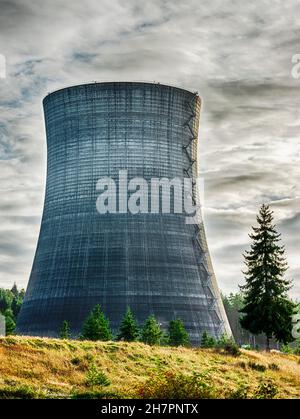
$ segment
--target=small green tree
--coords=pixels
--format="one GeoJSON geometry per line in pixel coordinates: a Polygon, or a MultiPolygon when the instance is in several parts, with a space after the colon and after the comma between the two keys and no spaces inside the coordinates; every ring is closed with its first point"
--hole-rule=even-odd
{"type": "Polygon", "coordinates": [[[184,325],[181,319],[175,319],[170,321],[169,326],[169,344],[172,346],[187,346],[189,343],[189,337],[188,333],[185,329],[184,325]]]}
{"type": "Polygon", "coordinates": [[[7,290],[0,288],[0,311],[3,315],[4,314],[6,310],[11,308],[11,306],[13,299],[14,296],[10,290],[7,290]]]}
{"type": "Polygon", "coordinates": [[[140,332],[136,321],[130,308],[128,306],[125,314],[121,322],[117,339],[120,340],[128,341],[129,342],[138,340],[140,332]]]}
{"type": "Polygon", "coordinates": [[[69,339],[70,337],[70,326],[68,321],[64,320],[61,327],[60,332],[60,338],[63,339],[69,339]]]}
{"type": "Polygon", "coordinates": [[[201,347],[204,348],[210,348],[215,346],[216,344],[216,340],[211,336],[206,332],[208,331],[204,331],[201,338],[201,347]]]}
{"type": "Polygon", "coordinates": [[[150,315],[146,320],[143,326],[141,335],[142,339],[143,342],[148,344],[151,345],[158,345],[160,344],[163,337],[163,332],[161,329],[159,324],[156,319],[154,315],[150,315]]]}
{"type": "Polygon", "coordinates": [[[103,372],[97,368],[95,364],[92,364],[89,369],[86,375],[86,385],[89,386],[101,386],[106,387],[104,386],[109,386],[111,383],[109,379],[104,372],[103,372]]]}
{"type": "Polygon", "coordinates": [[[14,332],[16,325],[16,324],[13,317],[13,313],[11,309],[7,309],[5,312],[5,329],[6,335],[12,335],[14,332]]]}
{"type": "Polygon", "coordinates": [[[11,308],[13,312],[14,318],[16,319],[20,311],[22,304],[23,301],[22,300],[19,296],[15,297],[14,296],[11,306],[11,308]]]}
{"type": "Polygon", "coordinates": [[[244,256],[247,269],[245,273],[246,285],[241,287],[244,295],[244,305],[240,311],[245,315],[241,318],[241,324],[243,328],[256,335],[262,333],[266,335],[266,350],[270,351],[270,340],[273,336],[279,342],[287,343],[293,340],[292,333],[292,318],[296,305],[288,299],[287,292],[291,287],[291,282],[283,277],[288,267],[284,255],[284,247],[279,245],[280,235],[276,230],[273,220],[273,214],[268,205],[262,205],[257,217],[258,227],[252,227],[253,231],[249,236],[252,240],[251,250],[246,252],[244,256]]]}
{"type": "Polygon", "coordinates": [[[5,314],[6,310],[12,310],[11,317],[15,323],[22,304],[24,296],[24,290],[18,291],[16,284],[15,283],[11,290],[0,288],[0,313],[5,314]]]}
{"type": "Polygon", "coordinates": [[[11,289],[12,294],[16,297],[20,296],[19,295],[19,292],[16,284],[14,281],[14,284],[12,288],[11,289]]]}
{"type": "Polygon", "coordinates": [[[101,309],[100,305],[96,305],[92,310],[90,314],[84,323],[81,338],[84,339],[96,341],[99,340],[103,341],[107,341],[112,339],[112,334],[111,330],[109,326],[109,320],[105,316],[101,309]]]}

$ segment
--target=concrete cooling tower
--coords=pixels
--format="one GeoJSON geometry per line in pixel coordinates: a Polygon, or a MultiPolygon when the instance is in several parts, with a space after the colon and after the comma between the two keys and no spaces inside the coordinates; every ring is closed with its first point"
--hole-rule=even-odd
{"type": "MultiPolygon", "coordinates": [[[[150,183],[153,178],[192,179],[192,198],[194,202],[199,200],[195,183],[197,175],[197,149],[200,102],[199,95],[183,89],[152,83],[115,82],[88,84],[65,88],[47,95],[43,102],[47,140],[47,176],[44,209],[36,252],[25,299],[18,319],[17,332],[24,335],[57,336],[63,320],[69,321],[73,336],[80,335],[83,322],[93,307],[99,303],[109,319],[112,330],[116,331],[128,305],[141,324],[150,314],[154,314],[165,330],[171,319],[181,318],[194,345],[199,344],[203,330],[216,337],[231,333],[213,271],[201,217],[195,224],[187,224],[187,216],[172,209],[168,212],[158,211],[133,213],[127,210],[99,213],[96,205],[100,192],[96,187],[100,178],[110,178],[115,182],[118,193],[119,171],[127,171],[128,180],[139,177],[150,183]]],[[[172,189],[171,198],[176,195],[172,189]]]]}

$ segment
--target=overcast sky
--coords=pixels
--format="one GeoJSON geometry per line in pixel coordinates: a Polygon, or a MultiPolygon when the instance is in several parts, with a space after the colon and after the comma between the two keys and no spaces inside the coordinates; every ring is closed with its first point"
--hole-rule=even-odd
{"type": "Polygon", "coordinates": [[[292,77],[292,56],[300,52],[300,0],[254,0],[250,2],[222,0],[159,0],[153,1],[123,0],[43,0],[0,0],[0,53],[6,57],[6,79],[0,79],[0,287],[12,286],[13,282],[25,287],[28,281],[38,235],[43,204],[46,157],[42,99],[48,92],[64,86],[92,81],[156,81],[198,91],[203,100],[200,128],[200,148],[201,172],[205,179],[204,213],[208,240],[219,285],[223,292],[236,291],[243,281],[241,253],[249,247],[249,232],[260,203],[269,203],[274,211],[276,223],[286,245],[287,257],[290,267],[287,275],[294,280],[293,297],[300,298],[300,191],[300,80],[292,77]]]}

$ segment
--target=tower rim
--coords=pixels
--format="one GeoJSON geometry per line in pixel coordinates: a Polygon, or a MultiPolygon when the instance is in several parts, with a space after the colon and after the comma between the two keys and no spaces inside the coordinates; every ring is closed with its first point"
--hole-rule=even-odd
{"type": "Polygon", "coordinates": [[[43,103],[51,96],[55,95],[61,92],[81,87],[93,86],[98,85],[96,86],[113,85],[138,85],[142,86],[145,85],[163,87],[178,90],[192,95],[197,97],[201,100],[200,96],[198,92],[187,89],[177,86],[158,82],[142,81],[105,81],[101,82],[96,81],[92,82],[88,82],[77,84],[66,86],[47,93],[47,94],[43,99],[43,103]]]}

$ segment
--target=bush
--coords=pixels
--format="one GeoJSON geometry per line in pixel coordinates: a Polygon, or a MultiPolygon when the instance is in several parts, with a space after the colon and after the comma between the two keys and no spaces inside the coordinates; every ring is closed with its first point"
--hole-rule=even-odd
{"type": "Polygon", "coordinates": [[[201,344],[200,344],[202,348],[211,348],[215,346],[216,344],[216,343],[215,339],[211,336],[205,331],[204,331],[201,338],[201,344]]]}
{"type": "Polygon", "coordinates": [[[245,369],[246,369],[246,363],[243,361],[242,361],[237,364],[240,368],[245,369]]]}
{"type": "Polygon", "coordinates": [[[274,371],[278,371],[280,370],[279,366],[275,363],[271,363],[270,365],[269,363],[269,367],[268,365],[269,369],[270,369],[274,371]]]}
{"type": "Polygon", "coordinates": [[[59,334],[61,339],[69,339],[70,337],[70,326],[68,321],[64,320],[61,327],[60,332],[59,334]]]}
{"type": "Polygon", "coordinates": [[[278,391],[278,387],[274,384],[272,380],[267,380],[267,381],[260,383],[259,387],[257,389],[254,394],[254,398],[261,399],[272,399],[277,395],[278,391]]]}
{"type": "Polygon", "coordinates": [[[253,394],[250,394],[249,390],[249,386],[243,384],[239,386],[236,390],[228,392],[226,395],[226,398],[231,399],[273,399],[277,395],[278,391],[277,387],[272,380],[268,380],[260,383],[258,387],[255,389],[253,394]]]}
{"type": "Polygon", "coordinates": [[[176,319],[169,322],[169,336],[168,343],[172,346],[187,346],[189,343],[189,336],[185,328],[181,319],[176,319]]]}
{"type": "Polygon", "coordinates": [[[289,345],[290,344],[285,344],[287,345],[282,345],[280,349],[281,351],[282,352],[286,354],[292,354],[293,352],[292,346],[291,348],[289,345]]]}
{"type": "Polygon", "coordinates": [[[232,391],[227,394],[226,398],[231,399],[247,399],[251,398],[249,395],[249,386],[244,384],[241,384],[236,390],[232,391]]]}
{"type": "Polygon", "coordinates": [[[37,398],[37,395],[35,391],[30,386],[24,385],[21,385],[17,386],[7,386],[3,388],[0,389],[0,398],[3,399],[32,399],[37,398]]]}
{"type": "Polygon", "coordinates": [[[81,363],[81,359],[79,357],[76,357],[72,358],[70,362],[71,362],[71,364],[75,366],[79,366],[81,363]]]}
{"type": "Polygon", "coordinates": [[[250,361],[249,363],[248,361],[248,365],[251,369],[261,372],[265,372],[266,370],[266,366],[262,364],[257,363],[250,361]]]}
{"type": "Polygon", "coordinates": [[[185,375],[180,373],[176,373],[169,371],[162,376],[151,377],[139,390],[139,396],[144,399],[212,399],[217,397],[215,390],[209,379],[209,377],[204,374],[194,373],[191,375],[185,375]]]}
{"type": "Polygon", "coordinates": [[[242,353],[241,352],[238,346],[234,341],[232,338],[228,338],[228,337],[224,335],[217,341],[216,346],[216,348],[222,353],[234,356],[238,356],[242,353]]]}
{"type": "Polygon", "coordinates": [[[97,367],[93,364],[90,368],[86,375],[86,385],[89,386],[109,386],[111,383],[106,374],[96,368],[97,367]]]}

